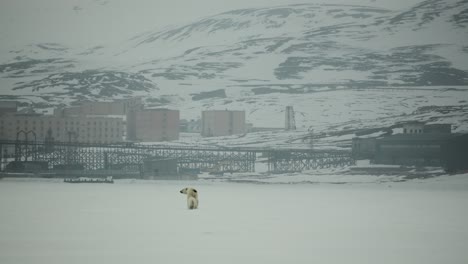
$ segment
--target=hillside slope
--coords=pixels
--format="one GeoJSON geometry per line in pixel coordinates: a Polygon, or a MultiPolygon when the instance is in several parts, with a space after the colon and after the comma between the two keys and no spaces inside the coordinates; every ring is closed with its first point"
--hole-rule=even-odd
{"type": "MultiPolygon", "coordinates": [[[[394,122],[404,118],[400,115],[413,113],[419,107],[454,107],[456,114],[463,116],[458,107],[467,108],[466,88],[468,84],[468,0],[428,0],[406,10],[394,11],[372,7],[350,5],[308,4],[235,10],[204,18],[189,24],[142,34],[112,46],[97,46],[83,50],[75,50],[57,43],[36,43],[4,53],[0,59],[0,84],[2,88],[0,99],[15,99],[45,109],[59,105],[69,105],[82,100],[107,100],[137,96],[143,97],[148,107],[166,107],[180,109],[182,118],[198,118],[200,110],[217,108],[246,109],[248,120],[259,126],[282,127],[282,111],[286,105],[296,105],[300,113],[297,118],[302,128],[312,126],[322,119],[329,127],[344,128],[346,123],[358,124],[361,99],[380,101],[388,97],[385,111],[369,108],[364,111],[376,112],[368,117],[378,119],[386,110],[394,122]],[[423,87],[427,90],[416,95],[428,99],[402,111],[399,93],[393,90],[375,93],[369,91],[377,87],[388,87],[402,91],[423,87]],[[356,102],[338,102],[331,99],[342,94],[338,91],[354,91],[358,93],[343,99],[356,102]],[[431,93],[444,93],[438,98],[445,98],[449,87],[457,87],[450,94],[454,98],[438,101],[431,93]],[[342,119],[334,107],[336,103],[344,104],[347,118],[342,119]],[[326,119],[322,111],[310,105],[322,105],[331,115],[326,119]]],[[[450,122],[463,123],[463,118],[453,118],[450,122]]],[[[442,122],[442,118],[434,121],[442,122]]]]}

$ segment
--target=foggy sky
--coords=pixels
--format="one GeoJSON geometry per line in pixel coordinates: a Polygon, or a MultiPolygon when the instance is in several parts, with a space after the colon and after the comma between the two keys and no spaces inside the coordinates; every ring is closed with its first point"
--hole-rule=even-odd
{"type": "Polygon", "coordinates": [[[407,8],[422,0],[308,0],[229,0],[225,1],[213,0],[77,0],[1,0],[0,5],[0,38],[3,48],[11,48],[36,43],[58,43],[73,47],[82,47],[98,45],[114,42],[119,42],[145,32],[160,29],[170,25],[190,23],[195,20],[208,16],[235,9],[255,7],[263,7],[303,3],[333,3],[366,5],[386,8],[395,10],[407,8]]]}

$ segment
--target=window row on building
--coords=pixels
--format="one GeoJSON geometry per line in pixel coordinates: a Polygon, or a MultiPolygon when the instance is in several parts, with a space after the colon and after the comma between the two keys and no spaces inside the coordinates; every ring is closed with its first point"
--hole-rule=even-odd
{"type": "Polygon", "coordinates": [[[30,140],[43,141],[47,138],[62,142],[104,143],[109,143],[122,142],[124,139],[124,123],[122,118],[96,117],[75,116],[67,117],[62,117],[42,115],[27,115],[9,114],[0,116],[0,139],[7,140],[30,140]]]}
{"type": "MultiPolygon", "coordinates": [[[[42,141],[48,138],[63,142],[104,143],[110,143],[121,142],[125,140],[144,142],[150,142],[178,140],[182,125],[179,110],[159,109],[143,109],[141,99],[128,99],[112,102],[86,102],[79,106],[55,109],[53,115],[21,114],[17,111],[17,105],[12,103],[6,104],[4,108],[0,107],[0,140],[9,140],[24,139],[33,140],[42,141]]],[[[198,131],[205,137],[242,134],[246,132],[245,111],[216,110],[202,111],[202,118],[200,123],[193,122],[193,125],[199,126],[198,131]]]]}

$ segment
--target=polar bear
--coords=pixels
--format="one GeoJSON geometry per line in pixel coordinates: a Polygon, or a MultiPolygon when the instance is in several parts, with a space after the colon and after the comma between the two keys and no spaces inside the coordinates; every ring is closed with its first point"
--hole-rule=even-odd
{"type": "Polygon", "coordinates": [[[198,193],[196,189],[188,187],[184,188],[185,189],[180,190],[180,193],[188,195],[187,196],[187,203],[188,209],[197,209],[199,201],[198,200],[198,193]]]}

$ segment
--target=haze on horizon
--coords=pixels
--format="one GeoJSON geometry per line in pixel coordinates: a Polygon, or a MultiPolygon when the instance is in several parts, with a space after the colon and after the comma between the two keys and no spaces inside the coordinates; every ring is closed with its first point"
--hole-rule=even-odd
{"type": "Polygon", "coordinates": [[[396,0],[392,1],[376,0],[316,0],[312,1],[296,0],[238,0],[234,1],[202,0],[195,1],[189,0],[174,0],[170,1],[158,0],[138,0],[134,1],[118,0],[42,0],[38,1],[22,0],[2,0],[0,4],[0,38],[3,48],[11,49],[38,43],[57,43],[72,47],[84,48],[99,45],[124,41],[137,35],[148,31],[162,29],[169,26],[186,24],[201,18],[232,10],[246,8],[255,8],[306,3],[350,4],[379,7],[394,10],[399,10],[410,7],[422,1],[420,0],[396,0]]]}

